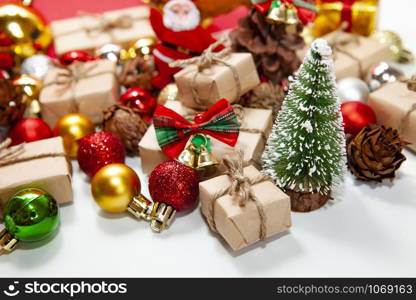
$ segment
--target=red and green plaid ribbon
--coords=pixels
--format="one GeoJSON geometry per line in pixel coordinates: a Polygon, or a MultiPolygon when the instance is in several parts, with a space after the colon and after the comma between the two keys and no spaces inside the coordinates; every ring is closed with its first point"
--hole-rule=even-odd
{"type": "Polygon", "coordinates": [[[157,139],[160,146],[165,155],[172,159],[176,159],[185,147],[190,137],[198,133],[208,135],[230,146],[235,146],[239,135],[239,124],[234,111],[229,102],[225,99],[221,99],[208,110],[197,117],[194,124],[190,122],[172,110],[162,105],[158,105],[153,118],[157,139]]]}
{"type": "Polygon", "coordinates": [[[281,4],[285,4],[292,5],[297,9],[298,16],[302,23],[306,24],[313,21],[316,17],[317,13],[317,9],[315,5],[315,0],[267,0],[260,3],[254,5],[259,12],[266,15],[273,6],[280,7],[281,4]]]}

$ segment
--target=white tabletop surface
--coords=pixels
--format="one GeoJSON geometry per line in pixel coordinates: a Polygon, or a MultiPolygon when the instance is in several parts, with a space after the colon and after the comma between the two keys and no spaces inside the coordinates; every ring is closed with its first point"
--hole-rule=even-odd
{"type": "MultiPolygon", "coordinates": [[[[407,160],[403,165],[393,183],[373,184],[359,183],[348,174],[345,185],[331,204],[317,211],[307,214],[293,213],[293,228],[285,234],[271,239],[266,243],[259,243],[235,254],[218,238],[210,232],[198,209],[177,218],[170,229],[162,234],[153,233],[146,222],[140,222],[127,215],[109,215],[102,212],[92,199],[89,184],[75,161],[73,184],[75,197],[74,204],[61,208],[61,224],[58,234],[52,239],[41,243],[21,245],[15,252],[0,257],[1,276],[14,277],[48,276],[93,277],[121,277],[174,276],[185,277],[216,276],[227,277],[242,276],[246,277],[329,276],[416,276],[416,262],[415,258],[416,241],[416,155],[406,151],[407,160]]],[[[381,0],[379,28],[395,30],[401,35],[407,47],[416,52],[415,19],[416,4],[415,0],[381,0]]],[[[129,158],[126,162],[138,172],[145,188],[144,194],[147,195],[147,177],[140,172],[140,158],[129,158]]]]}

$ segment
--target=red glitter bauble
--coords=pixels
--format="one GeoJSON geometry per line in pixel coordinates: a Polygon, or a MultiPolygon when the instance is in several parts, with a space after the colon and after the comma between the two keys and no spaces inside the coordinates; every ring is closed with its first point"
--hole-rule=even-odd
{"type": "Polygon", "coordinates": [[[149,179],[149,190],[153,201],[164,203],[171,206],[178,211],[185,210],[193,205],[196,201],[199,194],[199,175],[194,169],[184,165],[174,160],[169,160],[158,165],[151,173],[149,179]]]}
{"type": "Polygon", "coordinates": [[[26,142],[31,142],[49,138],[51,138],[53,135],[52,131],[48,124],[39,118],[23,118],[10,129],[8,136],[12,141],[12,145],[20,144],[26,142]]]}
{"type": "Polygon", "coordinates": [[[79,140],[79,147],[77,157],[80,168],[89,176],[92,177],[103,167],[109,164],[118,163],[124,163],[125,159],[125,150],[123,144],[117,136],[107,132],[97,132],[85,136],[79,140]]]}
{"type": "Polygon", "coordinates": [[[356,101],[350,101],[342,104],[341,109],[343,120],[345,133],[355,135],[359,133],[361,129],[371,124],[376,124],[376,116],[372,108],[368,105],[364,103],[356,101]]]}
{"type": "Polygon", "coordinates": [[[142,88],[138,87],[134,87],[127,90],[120,98],[120,102],[124,105],[134,109],[138,110],[143,119],[150,123],[152,117],[157,105],[157,101],[151,94],[151,93],[142,88]]]}
{"type": "Polygon", "coordinates": [[[74,62],[86,62],[94,60],[94,58],[88,54],[88,53],[82,50],[74,50],[66,52],[60,56],[59,60],[61,64],[65,65],[69,65],[73,63],[74,62]]]}

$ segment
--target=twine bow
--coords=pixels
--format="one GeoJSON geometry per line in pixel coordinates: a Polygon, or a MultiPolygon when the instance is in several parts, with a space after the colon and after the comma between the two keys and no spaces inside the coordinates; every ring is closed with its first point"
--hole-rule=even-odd
{"type": "Polygon", "coordinates": [[[44,158],[49,157],[65,157],[65,153],[45,153],[24,157],[19,156],[24,153],[24,143],[13,147],[9,148],[12,142],[10,138],[7,138],[4,142],[0,143],[0,167],[8,166],[11,165],[36,159],[44,158]]]}
{"type": "MultiPolygon", "coordinates": [[[[399,126],[398,130],[401,135],[403,133],[407,123],[408,123],[410,116],[415,110],[416,112],[416,103],[413,103],[412,105],[405,115],[402,119],[399,126]]],[[[407,88],[411,91],[416,92],[416,73],[409,78],[400,80],[402,82],[407,84],[407,88]]]]}
{"type": "Polygon", "coordinates": [[[111,40],[114,41],[115,37],[112,29],[128,29],[132,27],[135,19],[131,16],[127,14],[120,15],[115,19],[111,19],[102,14],[97,14],[82,12],[78,14],[83,17],[90,17],[98,21],[98,25],[90,27],[85,26],[84,29],[89,37],[96,37],[102,33],[106,33],[110,35],[111,40]]]}
{"type": "MultiPolygon", "coordinates": [[[[235,67],[228,63],[223,59],[232,53],[231,48],[226,48],[219,52],[213,52],[216,48],[225,42],[225,37],[212,44],[203,52],[201,56],[185,59],[177,60],[169,64],[170,67],[173,68],[181,67],[192,64],[197,66],[197,72],[194,74],[191,86],[192,86],[193,100],[202,108],[206,108],[206,105],[202,103],[199,94],[196,83],[197,78],[199,73],[215,64],[221,64],[231,69],[237,89],[237,99],[241,96],[242,89],[240,80],[238,72],[235,67]]],[[[213,86],[212,83],[210,90],[213,86]]]]}
{"type": "Polygon", "coordinates": [[[345,55],[357,62],[359,69],[359,75],[362,79],[365,75],[364,69],[362,65],[361,60],[344,48],[351,44],[355,44],[359,47],[361,43],[358,35],[351,34],[347,35],[343,35],[343,34],[349,25],[347,22],[343,22],[341,25],[334,33],[333,39],[327,43],[330,45],[334,52],[335,58],[337,53],[337,52],[345,55]]]}
{"type": "Polygon", "coordinates": [[[239,206],[244,207],[251,199],[256,205],[260,218],[260,240],[265,240],[267,236],[266,220],[266,216],[263,205],[261,204],[251,188],[254,185],[271,180],[266,175],[260,175],[255,178],[249,178],[244,175],[244,167],[243,163],[244,159],[244,155],[242,151],[238,151],[236,155],[230,156],[226,156],[223,161],[224,164],[227,169],[224,175],[228,175],[231,181],[231,185],[215,193],[210,202],[207,218],[208,223],[212,231],[217,232],[215,221],[214,210],[215,204],[218,199],[228,194],[237,202],[239,206]]]}
{"type": "Polygon", "coordinates": [[[80,80],[109,73],[115,75],[113,71],[109,70],[105,70],[98,72],[93,72],[95,68],[97,68],[99,62],[90,62],[86,63],[82,62],[75,62],[68,66],[60,66],[56,76],[55,80],[52,81],[44,85],[44,88],[48,86],[55,85],[61,86],[57,91],[60,96],[69,90],[71,90],[72,94],[71,98],[72,106],[72,112],[79,113],[79,104],[76,98],[76,85],[80,80]]]}

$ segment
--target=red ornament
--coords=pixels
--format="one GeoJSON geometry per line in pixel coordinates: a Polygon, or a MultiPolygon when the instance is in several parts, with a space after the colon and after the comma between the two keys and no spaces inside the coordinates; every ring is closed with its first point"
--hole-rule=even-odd
{"type": "Polygon", "coordinates": [[[16,145],[25,142],[31,142],[49,138],[51,138],[53,135],[52,131],[48,124],[39,118],[23,118],[11,128],[7,136],[12,139],[12,145],[16,145]]]}
{"type": "Polygon", "coordinates": [[[11,68],[14,64],[14,58],[10,54],[2,52],[0,52],[0,68],[3,69],[7,69],[11,68]]]}
{"type": "Polygon", "coordinates": [[[349,101],[342,104],[341,109],[343,120],[345,133],[355,135],[359,133],[361,129],[371,124],[376,123],[376,116],[372,108],[368,105],[364,103],[360,102],[353,101],[349,101]]]}
{"type": "Polygon", "coordinates": [[[199,194],[199,181],[200,179],[198,173],[192,168],[186,166],[174,160],[169,160],[158,165],[151,173],[149,179],[149,188],[150,194],[154,202],[160,202],[172,206],[175,210],[180,211],[190,208],[196,201],[199,194]]]}
{"type": "Polygon", "coordinates": [[[59,59],[62,65],[69,65],[73,63],[74,62],[86,62],[91,61],[95,59],[86,52],[82,50],[72,50],[74,51],[69,51],[61,55],[59,59]]]}
{"type": "Polygon", "coordinates": [[[120,101],[123,105],[127,106],[133,109],[137,109],[142,117],[148,122],[150,122],[157,105],[157,101],[151,94],[151,93],[140,87],[136,87],[128,89],[121,97],[120,101]]]}
{"type": "Polygon", "coordinates": [[[77,157],[80,168],[89,176],[92,177],[103,167],[109,164],[118,163],[124,163],[125,159],[125,150],[123,145],[119,138],[112,134],[107,132],[97,132],[87,135],[79,140],[79,147],[77,157]]]}

